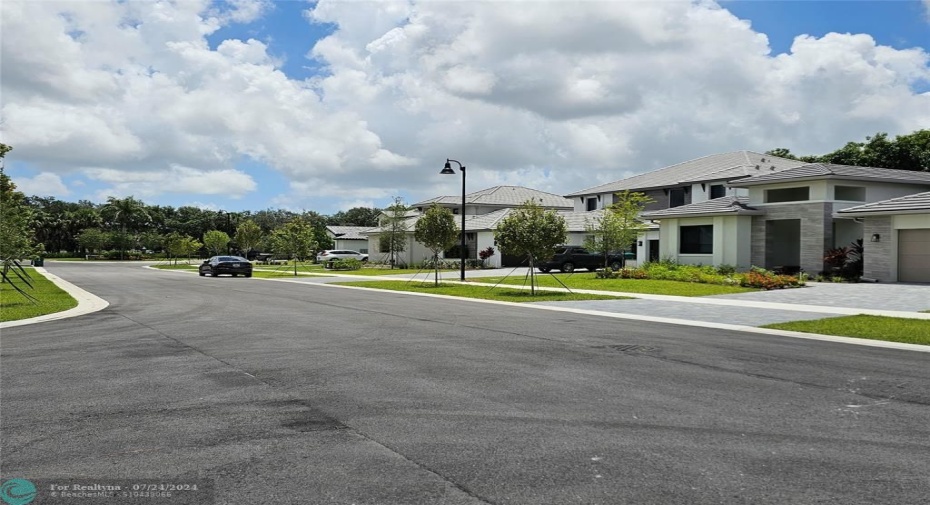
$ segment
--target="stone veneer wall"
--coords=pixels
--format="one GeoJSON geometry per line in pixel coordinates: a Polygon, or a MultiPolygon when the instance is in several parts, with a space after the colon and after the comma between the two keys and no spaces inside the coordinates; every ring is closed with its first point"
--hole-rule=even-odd
{"type": "Polygon", "coordinates": [[[825,251],[832,246],[833,240],[832,219],[833,203],[810,203],[793,202],[784,204],[760,206],[760,210],[764,210],[765,215],[752,217],[752,226],[751,261],[754,266],[771,267],[775,265],[766,265],[766,220],[776,220],[800,219],[801,223],[800,266],[808,274],[815,275],[824,270],[824,264],[823,259],[825,251]]]}
{"type": "Polygon", "coordinates": [[[878,216],[874,217],[865,217],[863,225],[864,268],[863,277],[874,279],[883,282],[896,282],[897,279],[892,267],[892,261],[896,260],[896,256],[891,216],[878,216]],[[880,234],[880,242],[871,242],[870,239],[873,234],[880,234]]]}

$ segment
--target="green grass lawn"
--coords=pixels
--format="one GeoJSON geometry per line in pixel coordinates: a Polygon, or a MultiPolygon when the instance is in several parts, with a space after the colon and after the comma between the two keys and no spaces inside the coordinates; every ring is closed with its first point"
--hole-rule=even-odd
{"type": "MultiPolygon", "coordinates": [[[[25,288],[26,292],[39,300],[35,304],[27,299],[6,283],[0,283],[0,321],[13,321],[64,311],[77,306],[77,301],[46,278],[32,269],[27,267],[34,289],[25,288]]],[[[21,282],[16,285],[23,286],[21,282]]]]}
{"type": "Polygon", "coordinates": [[[930,345],[930,320],[911,319],[865,315],[856,315],[805,321],[798,321],[770,324],[761,327],[785,330],[887,341],[926,345],[930,345]]]}
{"type": "Polygon", "coordinates": [[[393,269],[373,267],[364,267],[358,270],[331,270],[327,269],[320,271],[323,273],[330,273],[344,275],[378,276],[388,275],[415,274],[419,273],[420,275],[431,274],[435,271],[431,270],[423,270],[404,268],[406,269],[397,268],[393,269]]]}
{"type": "MultiPolygon", "coordinates": [[[[547,287],[562,287],[559,280],[571,289],[578,289],[681,296],[705,296],[738,293],[757,291],[756,289],[737,286],[730,286],[663,280],[639,279],[597,279],[593,273],[576,273],[571,275],[559,274],[557,280],[553,275],[540,273],[537,277],[540,286],[547,287]]],[[[474,282],[490,283],[495,284],[503,279],[503,284],[514,285],[522,285],[529,282],[522,276],[513,276],[505,279],[501,277],[481,278],[473,278],[474,282]]]]}
{"type": "Polygon", "coordinates": [[[493,289],[486,286],[477,286],[464,284],[440,284],[437,288],[432,282],[410,281],[359,281],[334,283],[341,285],[410,292],[425,293],[512,302],[572,301],[579,300],[589,300],[622,299],[626,297],[545,291],[540,291],[534,296],[527,290],[498,287],[493,289]]]}

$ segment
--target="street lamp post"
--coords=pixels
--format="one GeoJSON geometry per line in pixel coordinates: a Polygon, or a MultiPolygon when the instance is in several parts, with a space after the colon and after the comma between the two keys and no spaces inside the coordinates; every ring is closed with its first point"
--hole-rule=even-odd
{"type": "Polygon", "coordinates": [[[452,161],[457,164],[462,174],[462,194],[461,213],[460,254],[460,280],[464,282],[465,278],[466,244],[465,218],[466,198],[466,167],[456,160],[447,159],[441,174],[449,175],[455,173],[451,166],[452,161]]]}

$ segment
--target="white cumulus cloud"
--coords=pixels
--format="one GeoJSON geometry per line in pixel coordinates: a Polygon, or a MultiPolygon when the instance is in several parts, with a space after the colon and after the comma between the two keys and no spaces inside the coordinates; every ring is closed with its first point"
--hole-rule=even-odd
{"type": "Polygon", "coordinates": [[[59,175],[52,173],[47,173],[43,172],[31,178],[19,177],[13,178],[13,183],[17,186],[17,190],[28,196],[32,195],[45,197],[49,196],[60,197],[65,197],[71,194],[69,189],[64,183],[59,175]]]}
{"type": "Polygon", "coordinates": [[[718,151],[788,147],[800,154],[823,153],[876,132],[907,133],[930,124],[930,94],[914,91],[930,79],[930,56],[923,48],[897,49],[880,45],[868,34],[798,35],[789,53],[772,56],[767,37],[714,2],[425,2],[409,0],[364,3],[324,0],[307,5],[306,22],[333,24],[332,34],[301,50],[326,68],[322,75],[305,81],[288,77],[262,40],[267,33],[244,40],[225,40],[212,49],[205,38],[227,24],[261,19],[274,5],[266,1],[90,2],[9,0],[2,3],[3,114],[4,141],[15,146],[14,154],[47,174],[78,173],[108,184],[107,191],[153,197],[165,193],[245,195],[262,183],[235,168],[243,159],[262,163],[286,177],[290,189],[273,200],[295,208],[312,208],[320,198],[383,202],[402,193],[417,199],[459,192],[458,179],[437,174],[447,156],[467,164],[470,191],[495,184],[520,184],[560,194],[718,151]]]}

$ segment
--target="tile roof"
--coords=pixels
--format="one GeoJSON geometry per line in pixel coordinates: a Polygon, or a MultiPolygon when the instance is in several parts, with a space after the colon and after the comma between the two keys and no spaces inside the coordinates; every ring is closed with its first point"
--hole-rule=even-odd
{"type": "Polygon", "coordinates": [[[916,194],[850,207],[837,211],[837,214],[848,216],[867,215],[877,215],[911,213],[930,213],[930,191],[916,194]]]}
{"type": "Polygon", "coordinates": [[[613,182],[571,193],[568,197],[617,192],[627,190],[640,190],[679,186],[692,183],[717,180],[727,180],[738,177],[745,177],[764,170],[772,170],[779,171],[803,165],[803,162],[750,151],[737,151],[733,152],[711,155],[680,163],[613,182]]]}
{"type": "Polygon", "coordinates": [[[677,207],[641,213],[641,217],[648,219],[653,219],[665,217],[689,217],[719,215],[761,215],[763,212],[747,205],[748,201],[747,197],[730,196],[719,198],[677,207]]]}
{"type": "Polygon", "coordinates": [[[930,186],[930,172],[899,170],[871,167],[865,167],[820,163],[813,163],[773,173],[769,173],[748,178],[731,183],[731,187],[746,187],[756,185],[781,182],[816,179],[828,177],[842,179],[855,180],[926,184],[930,186]]]}
{"type": "Polygon", "coordinates": [[[325,227],[337,238],[342,239],[365,239],[368,238],[360,233],[372,229],[372,227],[366,226],[362,227],[356,226],[329,226],[325,227]]]}
{"type": "MultiPolygon", "coordinates": [[[[470,205],[480,205],[514,207],[520,206],[529,199],[538,202],[541,206],[549,208],[573,208],[573,202],[559,195],[519,186],[496,186],[471,193],[466,195],[466,203],[470,205]]],[[[449,205],[460,205],[462,200],[460,196],[440,196],[413,204],[414,207],[426,206],[433,203],[449,205]]]]}

